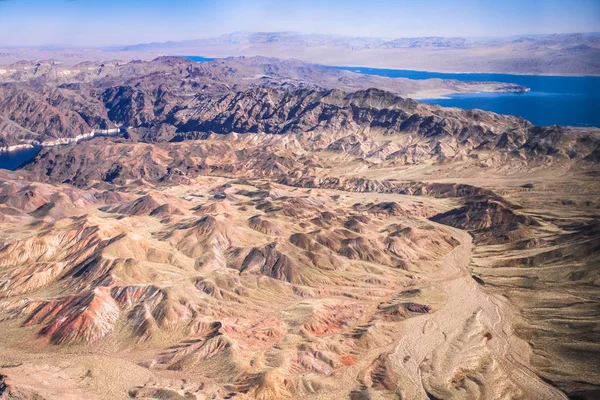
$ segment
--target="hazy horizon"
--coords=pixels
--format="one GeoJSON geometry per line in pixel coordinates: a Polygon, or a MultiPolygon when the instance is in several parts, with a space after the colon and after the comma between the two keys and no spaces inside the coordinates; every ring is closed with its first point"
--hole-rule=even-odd
{"type": "Polygon", "coordinates": [[[526,33],[504,36],[443,36],[437,35],[382,37],[383,36],[354,36],[339,34],[315,33],[307,33],[295,31],[234,31],[217,35],[212,35],[179,40],[159,40],[148,42],[117,43],[102,45],[92,45],[88,46],[82,45],[54,44],[47,44],[24,46],[26,45],[4,45],[1,47],[10,48],[28,47],[45,50],[63,49],[107,49],[132,46],[149,44],[170,43],[175,43],[199,40],[206,40],[230,35],[241,34],[295,34],[307,36],[311,35],[320,36],[356,38],[356,39],[363,38],[387,40],[404,39],[412,39],[432,37],[457,38],[461,38],[469,40],[482,40],[487,39],[491,40],[498,39],[506,39],[522,37],[532,37],[558,35],[600,35],[600,31],[580,32],[548,33],[526,33]]]}
{"type": "Polygon", "coordinates": [[[288,32],[358,37],[391,38],[437,36],[475,38],[496,38],[529,35],[581,33],[597,33],[600,16],[600,3],[593,0],[584,0],[574,3],[562,0],[540,1],[523,1],[511,0],[500,3],[493,1],[462,0],[451,4],[438,0],[429,1],[425,4],[413,1],[331,1],[326,4],[313,0],[281,2],[269,0],[257,0],[249,1],[229,0],[218,2],[159,1],[75,0],[0,0],[0,46],[49,47],[105,47],[157,42],[192,40],[215,37],[236,32],[288,32]]]}

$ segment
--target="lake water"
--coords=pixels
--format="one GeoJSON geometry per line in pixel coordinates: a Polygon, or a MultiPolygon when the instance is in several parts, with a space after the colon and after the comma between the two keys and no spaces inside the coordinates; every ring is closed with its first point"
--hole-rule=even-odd
{"type": "Polygon", "coordinates": [[[448,107],[457,107],[465,109],[477,108],[498,113],[520,116],[537,125],[591,126],[600,127],[600,77],[573,77],[497,74],[465,73],[442,73],[406,70],[381,69],[356,67],[331,67],[359,73],[397,78],[424,79],[436,78],[443,79],[453,79],[463,81],[492,81],[519,84],[530,88],[531,92],[523,93],[479,93],[452,95],[442,99],[423,99],[419,101],[433,104],[437,104],[448,107]]]}
{"type": "Polygon", "coordinates": [[[215,59],[213,58],[209,58],[198,56],[181,56],[183,57],[190,60],[198,62],[202,62],[211,61],[215,59]]]}
{"type": "Polygon", "coordinates": [[[14,170],[31,160],[38,154],[42,147],[34,147],[36,148],[24,149],[8,153],[0,153],[0,169],[14,170]]]}

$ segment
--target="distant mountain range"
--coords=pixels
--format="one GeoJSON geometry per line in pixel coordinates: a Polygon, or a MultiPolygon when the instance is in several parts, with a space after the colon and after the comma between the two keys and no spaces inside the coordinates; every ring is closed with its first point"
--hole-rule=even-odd
{"type": "Polygon", "coordinates": [[[107,48],[108,50],[133,51],[187,47],[219,44],[228,45],[244,45],[275,44],[302,45],[308,47],[329,46],[350,48],[354,50],[402,48],[439,48],[462,49],[501,43],[535,43],[539,45],[588,45],[596,48],[600,43],[600,33],[551,34],[547,35],[524,35],[508,37],[490,38],[472,38],[435,36],[425,37],[383,38],[371,37],[358,37],[318,34],[306,34],[295,32],[235,32],[215,37],[198,39],[194,40],[157,42],[122,46],[115,46],[107,48]]]}
{"type": "Polygon", "coordinates": [[[183,41],[177,41],[157,42],[124,46],[109,47],[108,50],[131,51],[162,49],[220,44],[227,45],[247,45],[274,44],[299,45],[309,47],[329,46],[349,48],[354,51],[367,49],[388,48],[466,48],[470,44],[467,39],[459,37],[435,37],[401,38],[390,39],[367,37],[353,37],[317,34],[305,34],[294,32],[235,32],[230,34],[222,35],[217,37],[183,41]]]}
{"type": "Polygon", "coordinates": [[[472,72],[565,75],[600,75],[600,33],[585,33],[517,36],[501,38],[424,37],[412,38],[387,38],[355,37],[289,32],[236,32],[216,37],[175,42],[171,41],[89,49],[50,48],[24,49],[0,49],[0,64],[7,64],[25,59],[54,59],[73,64],[82,61],[116,59],[127,61],[135,59],[150,60],[162,55],[199,55],[207,57],[250,56],[261,56],[300,60],[313,63],[328,65],[361,66],[446,72],[472,72]]]}

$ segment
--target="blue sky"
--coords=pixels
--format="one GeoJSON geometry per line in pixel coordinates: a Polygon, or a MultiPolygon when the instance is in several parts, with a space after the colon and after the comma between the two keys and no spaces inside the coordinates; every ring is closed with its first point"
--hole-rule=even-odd
{"type": "Polygon", "coordinates": [[[600,31],[600,0],[387,0],[322,0],[281,0],[219,0],[213,1],[195,0],[0,0],[0,46],[64,45],[71,46],[96,46],[190,39],[215,36],[235,31],[292,31],[360,36],[398,37],[433,36],[507,36],[521,34],[582,32],[600,31]]]}

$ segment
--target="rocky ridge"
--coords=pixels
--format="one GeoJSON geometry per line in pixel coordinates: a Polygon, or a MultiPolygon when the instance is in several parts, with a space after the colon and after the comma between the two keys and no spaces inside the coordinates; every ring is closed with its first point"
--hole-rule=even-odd
{"type": "Polygon", "coordinates": [[[294,92],[299,90],[318,91],[333,89],[352,91],[378,87],[406,96],[417,96],[421,93],[428,96],[469,91],[502,91],[525,90],[514,85],[495,83],[467,83],[456,81],[431,80],[417,81],[360,75],[349,72],[292,61],[288,61],[258,57],[217,60],[204,63],[196,63],[182,58],[162,57],[149,62],[88,62],[69,67],[55,62],[19,62],[0,70],[0,121],[3,133],[0,137],[0,147],[5,147],[68,138],[98,130],[113,129],[120,126],[144,130],[152,128],[159,137],[152,140],[169,140],[173,134],[173,112],[189,105],[190,101],[205,102],[209,99],[213,100],[233,92],[240,92],[260,88],[294,92]]]}

